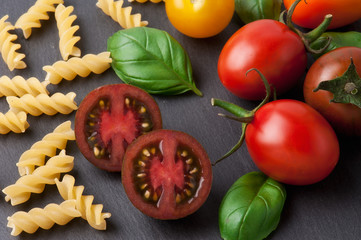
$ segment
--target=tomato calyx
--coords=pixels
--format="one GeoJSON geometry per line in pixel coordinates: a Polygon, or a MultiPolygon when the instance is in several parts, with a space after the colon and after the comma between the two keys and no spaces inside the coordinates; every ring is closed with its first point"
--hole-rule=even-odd
{"type": "Polygon", "coordinates": [[[250,71],[256,71],[260,76],[265,86],[266,92],[266,96],[259,105],[252,110],[247,110],[237,105],[218,99],[212,98],[211,101],[212,106],[216,106],[221,108],[234,115],[233,116],[220,113],[218,115],[222,117],[225,117],[232,120],[238,121],[242,123],[242,133],[240,138],[236,144],[223,156],[219,159],[215,161],[212,165],[213,166],[220,162],[231,155],[241,147],[244,141],[246,129],[248,124],[252,122],[254,117],[255,112],[269,101],[271,97],[273,90],[273,100],[277,99],[276,98],[275,89],[271,89],[271,87],[267,80],[264,76],[258,69],[252,68],[246,72],[246,76],[250,71]]]}
{"type": "Polygon", "coordinates": [[[343,75],[334,79],[320,82],[318,86],[312,91],[316,92],[319,90],[325,90],[333,93],[333,97],[329,102],[339,103],[343,103],[347,104],[347,103],[355,105],[361,109],[361,77],[357,71],[354,63],[352,57],[350,59],[350,64],[347,70],[343,74],[343,75]]]}
{"type": "Polygon", "coordinates": [[[301,32],[300,30],[295,27],[292,21],[292,16],[296,7],[301,0],[296,0],[291,6],[289,10],[286,13],[286,10],[282,13],[280,17],[280,21],[284,23],[286,25],[299,36],[302,40],[307,51],[313,54],[320,54],[326,50],[330,44],[332,40],[332,38],[331,37],[327,37],[325,44],[322,48],[318,49],[313,49],[310,45],[320,37],[327,29],[331,22],[332,18],[332,14],[327,14],[324,18],[323,22],[314,29],[309,32],[305,33],[301,32]],[[283,19],[286,14],[286,22],[283,21],[283,19]]]}

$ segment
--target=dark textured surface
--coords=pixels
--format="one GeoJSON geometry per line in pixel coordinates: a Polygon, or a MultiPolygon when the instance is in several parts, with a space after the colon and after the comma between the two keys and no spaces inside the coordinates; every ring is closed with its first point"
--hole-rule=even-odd
{"type": "MultiPolygon", "coordinates": [[[[234,181],[244,174],[257,169],[250,158],[245,145],[227,160],[214,168],[214,181],[211,193],[207,201],[195,214],[177,221],[161,221],[152,219],[144,215],[132,206],[124,192],[121,182],[121,175],[116,173],[107,173],[96,168],[85,159],[77,149],[75,142],[68,144],[67,153],[75,157],[75,165],[72,173],[76,179],[76,185],[85,185],[85,193],[94,195],[96,203],[103,203],[105,211],[111,212],[112,216],[108,221],[108,229],[104,231],[95,231],[81,218],[75,219],[65,226],[55,226],[50,230],[39,230],[33,235],[23,233],[17,238],[22,239],[161,239],[220,239],[218,228],[218,208],[223,196],[234,181]]],[[[230,94],[221,84],[217,75],[217,60],[222,47],[230,36],[242,25],[235,17],[226,30],[217,36],[207,39],[193,39],[182,35],[173,28],[166,17],[163,3],[156,4],[152,3],[141,4],[133,3],[133,13],[140,12],[144,20],[148,20],[151,27],[159,28],[168,32],[178,40],[189,54],[193,67],[195,80],[198,87],[205,95],[201,98],[192,93],[187,93],[180,96],[170,97],[155,96],[163,115],[164,128],[184,131],[197,138],[207,151],[212,161],[216,160],[237,141],[240,135],[240,126],[236,123],[216,116],[219,110],[211,107],[210,100],[213,96],[251,108],[257,103],[242,100],[230,94]]],[[[341,154],[339,164],[328,178],[317,184],[301,187],[287,186],[288,196],[279,227],[268,239],[287,240],[302,240],[361,239],[361,182],[360,178],[361,166],[361,145],[360,138],[348,138],[340,136],[341,154]]],[[[73,121],[75,113],[67,115],[28,117],[30,128],[23,134],[11,134],[0,136],[0,150],[1,156],[0,185],[2,189],[18,180],[18,171],[15,165],[22,153],[61,123],[69,119],[73,121]]],[[[33,76],[43,80],[46,74],[41,68],[61,59],[58,47],[58,35],[54,15],[50,13],[50,20],[42,22],[42,28],[33,30],[32,36],[26,41],[20,31],[16,30],[22,47],[21,51],[26,54],[27,69],[10,72],[4,62],[0,60],[0,75],[14,76],[21,75],[26,78],[33,76]]],[[[77,45],[82,51],[82,55],[89,53],[99,53],[106,50],[106,39],[120,29],[119,25],[95,6],[96,0],[65,0],[65,5],[73,5],[78,19],[74,22],[81,27],[76,34],[82,38],[77,45]]],[[[33,194],[28,202],[14,207],[5,201],[2,192],[0,202],[0,239],[14,239],[10,235],[10,229],[6,227],[8,217],[18,210],[27,211],[34,207],[42,207],[51,202],[60,203],[62,200],[54,186],[47,186],[42,194],[33,194]]],[[[80,103],[87,93],[101,85],[121,82],[111,69],[101,75],[92,74],[86,78],[77,78],[72,82],[64,81],[58,85],[49,88],[51,93],[73,91],[77,93],[76,102],[80,103]]],[[[9,13],[9,20],[14,23],[36,0],[2,0],[0,4],[0,17],[9,13]]],[[[360,30],[361,20],[341,30],[360,30]]],[[[287,97],[298,98],[302,95],[300,89],[294,89],[287,97]]],[[[8,107],[4,97],[0,101],[0,112],[6,112],[8,107]]]]}

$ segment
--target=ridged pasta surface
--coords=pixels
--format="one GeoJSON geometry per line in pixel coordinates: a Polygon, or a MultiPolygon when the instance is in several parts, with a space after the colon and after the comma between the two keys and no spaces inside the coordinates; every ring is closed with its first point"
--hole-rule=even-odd
{"type": "Polygon", "coordinates": [[[22,232],[33,233],[37,231],[39,227],[43,229],[50,229],[55,223],[59,225],[64,225],[71,221],[73,218],[81,216],[80,212],[75,208],[76,204],[75,200],[69,200],[61,203],[60,205],[52,203],[44,207],[46,208],[32,208],[29,212],[19,211],[15,213],[11,216],[7,218],[8,222],[7,226],[12,229],[11,236],[17,236],[22,232]]]}
{"type": "Polygon", "coordinates": [[[74,186],[75,180],[73,176],[66,174],[61,182],[57,178],[55,181],[60,194],[64,200],[75,199],[76,201],[76,209],[80,211],[82,218],[87,220],[89,224],[94,228],[98,230],[106,230],[106,223],[105,219],[110,217],[112,215],[109,213],[102,213],[103,205],[101,204],[92,204],[93,202],[94,196],[90,195],[83,195],[84,186],[74,186]]]}
{"type": "Polygon", "coordinates": [[[110,52],[103,52],[97,55],[91,54],[87,54],[81,58],[77,57],[73,57],[66,61],[57,61],[52,65],[44,66],[43,70],[47,72],[45,80],[53,84],[58,84],[64,79],[68,81],[72,80],[77,76],[86,77],[91,73],[100,74],[107,70],[110,66],[112,60],[110,57],[110,52]]]}
{"type": "Polygon", "coordinates": [[[36,166],[43,166],[45,163],[45,158],[55,156],[58,149],[64,150],[69,140],[75,140],[75,136],[74,131],[71,127],[71,121],[66,121],[55,128],[54,131],[46,135],[39,141],[33,144],[30,149],[26,151],[21,155],[17,164],[20,176],[31,174],[34,170],[36,166]]]}
{"type": "Polygon", "coordinates": [[[58,113],[64,114],[68,114],[77,109],[77,105],[74,101],[76,94],[72,92],[65,95],[61,93],[56,93],[51,96],[44,94],[40,94],[35,97],[29,94],[27,94],[19,98],[19,97],[10,96],[6,98],[11,110],[16,111],[23,111],[29,114],[34,116],[38,116],[42,114],[50,115],[54,115],[58,113]]]}
{"type": "Polygon", "coordinates": [[[15,29],[15,28],[12,24],[6,21],[8,19],[8,15],[6,15],[0,19],[0,50],[2,57],[4,61],[7,65],[9,69],[9,70],[13,71],[15,69],[23,69],[27,67],[26,63],[21,59],[25,58],[25,54],[20,53],[16,52],[21,48],[21,44],[12,43],[17,39],[17,35],[13,34],[11,34],[8,32],[15,29]]]}
{"type": "Polygon", "coordinates": [[[27,121],[27,115],[25,112],[21,111],[17,113],[15,113],[12,111],[8,111],[6,114],[0,113],[0,134],[6,134],[10,132],[21,133],[25,132],[25,130],[29,127],[29,123],[27,121]]]}
{"type": "Polygon", "coordinates": [[[74,45],[80,40],[80,36],[74,36],[75,32],[79,29],[78,25],[71,26],[77,17],[74,15],[70,15],[73,11],[75,7],[71,6],[66,7],[62,4],[59,4],[56,8],[55,12],[55,16],[59,33],[59,47],[61,55],[64,60],[68,60],[70,55],[78,57],[82,56],[81,55],[81,50],[74,45]]]}
{"type": "Polygon", "coordinates": [[[104,13],[111,17],[114,21],[118,22],[121,27],[126,29],[129,28],[144,26],[148,25],[148,21],[141,21],[141,14],[137,13],[138,14],[131,14],[132,9],[133,8],[129,6],[127,7],[123,7],[124,1],[122,0],[117,1],[109,0],[99,0],[96,4],[96,6],[100,8],[104,13]]]}
{"type": "Polygon", "coordinates": [[[59,154],[49,159],[45,165],[40,167],[36,168],[32,174],[22,176],[13,184],[3,189],[3,193],[6,193],[5,200],[7,201],[11,201],[11,205],[17,205],[26,202],[30,197],[31,193],[41,193],[44,191],[45,185],[55,185],[55,178],[59,178],[61,173],[66,173],[72,170],[74,163],[73,164],[74,157],[65,154],[65,150],[62,150],[59,154]]]}
{"type": "Polygon", "coordinates": [[[7,96],[16,96],[20,97],[26,94],[30,94],[34,96],[36,96],[42,93],[47,94],[48,94],[46,87],[49,84],[46,82],[40,82],[37,78],[33,77],[30,78],[26,80],[21,76],[16,76],[11,79],[9,77],[5,76],[1,76],[0,79],[0,97],[7,96]]]}
{"type": "Polygon", "coordinates": [[[15,27],[18,28],[22,29],[23,33],[23,34],[26,39],[29,38],[32,32],[32,28],[40,28],[41,24],[40,20],[48,20],[49,18],[48,12],[55,12],[55,6],[53,5],[65,3],[62,1],[64,0],[37,0],[34,4],[34,5],[29,8],[27,12],[20,16],[16,23],[15,22],[15,27]]]}

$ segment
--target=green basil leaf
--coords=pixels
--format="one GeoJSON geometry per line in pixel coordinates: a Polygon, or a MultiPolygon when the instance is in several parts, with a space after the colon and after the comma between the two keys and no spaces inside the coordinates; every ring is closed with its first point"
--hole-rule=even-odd
{"type": "Polygon", "coordinates": [[[116,73],[124,82],[138,87],[143,89],[149,93],[154,94],[174,95],[183,93],[190,90],[194,91],[197,95],[202,96],[202,93],[197,89],[193,80],[191,63],[187,54],[181,45],[171,36],[167,32],[153,28],[143,27],[139,27],[130,29],[120,30],[108,39],[108,50],[111,54],[113,60],[112,67],[116,73]]]}
{"type": "Polygon", "coordinates": [[[261,19],[271,19],[278,20],[280,15],[281,10],[282,0],[235,0],[235,10],[237,14],[243,22],[247,24],[248,23],[261,19]]]}
{"type": "Polygon", "coordinates": [[[238,179],[231,187],[223,199],[219,211],[219,225],[222,238],[228,240],[241,240],[245,239],[260,240],[266,238],[277,227],[284,204],[286,196],[286,192],[284,186],[260,172],[251,172],[238,179]]]}

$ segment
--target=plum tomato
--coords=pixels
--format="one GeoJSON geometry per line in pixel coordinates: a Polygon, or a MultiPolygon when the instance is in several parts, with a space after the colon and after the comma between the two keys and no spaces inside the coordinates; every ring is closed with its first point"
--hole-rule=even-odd
{"type": "Polygon", "coordinates": [[[331,80],[341,76],[348,68],[352,58],[358,73],[361,77],[361,48],[353,47],[342,47],[327,53],[313,63],[306,76],[303,89],[305,101],[323,115],[331,124],[337,132],[349,135],[356,135],[361,136],[361,108],[355,105],[348,103],[335,103],[329,101],[334,97],[331,92],[323,90],[313,91],[322,81],[331,80]]]}
{"type": "Polygon", "coordinates": [[[270,102],[264,105],[255,112],[252,122],[247,125],[245,135],[245,139],[248,151],[252,159],[260,170],[270,177],[276,180],[287,184],[298,185],[303,185],[312,184],[322,180],[331,173],[338,161],[339,157],[339,145],[337,137],[331,126],[324,117],[311,107],[305,103],[300,101],[288,99],[283,99],[270,102]]]}
{"type": "MultiPolygon", "coordinates": [[[[333,19],[329,27],[331,29],[338,28],[349,24],[361,18],[361,1],[357,0],[313,0],[311,1],[301,1],[294,11],[292,18],[293,22],[298,25],[302,27],[309,28],[314,28],[321,23],[323,19],[326,14],[333,14],[333,19]]],[[[284,4],[288,10],[292,4],[296,0],[283,0],[284,4]]]]}
{"type": "Polygon", "coordinates": [[[125,151],[128,145],[139,136],[143,134],[162,127],[162,121],[160,111],[157,104],[151,96],[143,90],[133,86],[125,84],[115,84],[103,86],[92,91],[83,99],[76,114],[75,121],[75,130],[76,142],[81,152],[91,163],[100,168],[109,171],[121,171],[122,162],[125,151]]]}
{"type": "Polygon", "coordinates": [[[225,29],[230,22],[234,13],[235,5],[234,0],[167,0],[165,3],[166,13],[172,25],[180,32],[190,37],[197,38],[204,38],[213,36],[225,29]]]}
{"type": "Polygon", "coordinates": [[[178,131],[161,129],[153,131],[138,138],[127,148],[123,162],[122,181],[126,194],[134,206],[146,215],[158,219],[179,219],[191,214],[201,207],[207,198],[210,192],[212,181],[212,170],[210,161],[206,152],[199,142],[189,135],[178,131]]]}
{"type": "Polygon", "coordinates": [[[262,72],[269,82],[276,90],[277,94],[284,93],[295,85],[305,72],[307,61],[307,54],[303,42],[299,36],[283,23],[273,20],[263,19],[249,23],[238,30],[227,42],[223,48],[219,57],[218,64],[218,73],[221,83],[231,92],[238,97],[250,100],[260,100],[264,98],[266,94],[265,88],[260,76],[255,72],[245,73],[252,68],[256,68],[262,72]]]}

